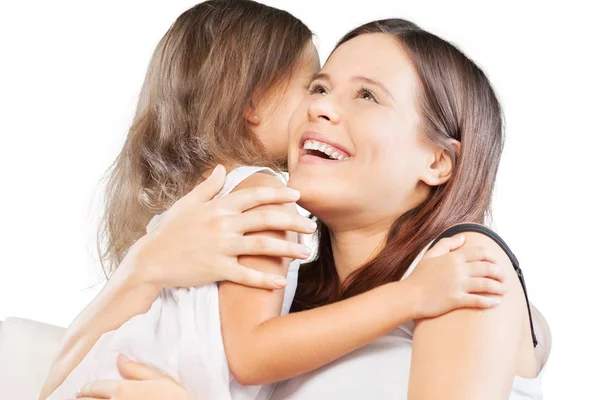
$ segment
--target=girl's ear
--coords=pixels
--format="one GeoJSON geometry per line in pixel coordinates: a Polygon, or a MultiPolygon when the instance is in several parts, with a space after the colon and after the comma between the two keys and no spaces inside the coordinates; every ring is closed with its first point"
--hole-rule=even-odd
{"type": "Polygon", "coordinates": [[[260,118],[258,114],[258,111],[254,105],[250,104],[246,109],[244,113],[244,117],[246,121],[252,125],[259,125],[260,121],[260,118]]]}

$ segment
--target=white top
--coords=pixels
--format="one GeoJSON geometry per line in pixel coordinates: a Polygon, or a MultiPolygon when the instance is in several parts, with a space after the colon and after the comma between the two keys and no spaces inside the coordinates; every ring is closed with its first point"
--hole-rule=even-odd
{"type": "MultiPolygon", "coordinates": [[[[278,383],[270,400],[290,400],[339,399],[350,400],[357,399],[398,400],[407,399],[414,321],[401,326],[393,332],[330,364],[302,376],[278,383]]],[[[550,339],[548,327],[542,316],[532,308],[535,330],[540,344],[536,350],[540,372],[536,378],[530,379],[515,377],[509,400],[542,400],[542,394],[540,385],[544,367],[550,348],[550,339]]],[[[412,272],[425,252],[424,249],[411,265],[402,279],[405,279],[412,272]]]]}
{"type": "MultiPolygon", "coordinates": [[[[230,375],[224,349],[220,324],[218,287],[215,283],[199,287],[162,290],[160,296],[152,305],[147,313],[135,316],[116,330],[104,334],[66,380],[48,399],[63,400],[67,398],[75,398],[75,394],[84,384],[101,379],[121,379],[116,366],[116,357],[120,352],[133,359],[155,366],[173,377],[184,385],[195,399],[213,399],[217,400],[269,398],[273,386],[241,386],[230,375]]],[[[256,172],[264,172],[277,176],[284,182],[284,178],[267,167],[238,167],[227,175],[226,182],[218,197],[227,195],[240,183],[256,172]]],[[[295,260],[290,264],[288,272],[288,284],[285,291],[281,314],[288,313],[295,293],[299,261],[295,260]]],[[[159,222],[161,216],[155,216],[148,224],[147,231],[153,230],[159,222]]]]}

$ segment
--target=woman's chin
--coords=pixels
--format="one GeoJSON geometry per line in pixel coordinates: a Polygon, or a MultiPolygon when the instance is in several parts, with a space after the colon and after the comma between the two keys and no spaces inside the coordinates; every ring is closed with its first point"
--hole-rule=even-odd
{"type": "Polygon", "coordinates": [[[329,214],[339,209],[345,209],[350,194],[354,192],[353,188],[356,182],[350,181],[346,178],[340,176],[339,172],[320,167],[316,168],[312,166],[300,165],[295,165],[290,173],[288,186],[300,191],[300,197],[298,204],[308,211],[316,215],[322,212],[329,214]]]}
{"type": "Polygon", "coordinates": [[[312,213],[322,208],[330,206],[332,193],[322,181],[314,178],[295,178],[291,176],[289,180],[288,186],[300,191],[300,198],[297,204],[312,213]]]}

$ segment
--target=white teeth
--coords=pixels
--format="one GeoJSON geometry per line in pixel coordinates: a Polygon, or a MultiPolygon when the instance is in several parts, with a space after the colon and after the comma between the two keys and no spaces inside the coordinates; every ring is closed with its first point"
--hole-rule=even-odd
{"type": "Polygon", "coordinates": [[[321,145],[317,142],[311,140],[307,140],[304,144],[303,149],[308,150],[319,150],[320,146],[321,145]]]}
{"type": "Polygon", "coordinates": [[[332,159],[342,160],[346,160],[350,157],[346,157],[327,144],[314,140],[305,140],[303,147],[304,150],[316,150],[322,152],[328,156],[332,159]]]}

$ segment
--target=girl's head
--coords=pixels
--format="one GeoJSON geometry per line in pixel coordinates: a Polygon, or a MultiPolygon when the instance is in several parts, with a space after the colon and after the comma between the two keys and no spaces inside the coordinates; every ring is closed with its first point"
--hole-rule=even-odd
{"type": "Polygon", "coordinates": [[[106,248],[101,253],[101,260],[109,262],[103,265],[109,272],[117,265],[133,242],[143,235],[149,218],[158,211],[163,211],[195,186],[204,172],[220,163],[227,166],[242,165],[265,165],[277,167],[285,164],[288,144],[287,126],[291,115],[303,98],[310,80],[320,66],[310,30],[299,20],[287,12],[248,0],[210,0],[197,5],[180,15],[161,40],[153,54],[141,92],[135,117],[122,151],[112,167],[107,186],[107,203],[102,230],[106,248]]]}
{"type": "Polygon", "coordinates": [[[394,19],[369,23],[350,32],[340,41],[309,89],[309,93],[290,121],[290,153],[289,157],[290,185],[302,192],[302,204],[322,220],[319,258],[303,270],[297,296],[299,308],[310,307],[353,295],[401,277],[416,255],[442,230],[456,223],[467,221],[482,222],[488,210],[503,142],[501,110],[491,85],[483,72],[453,45],[407,21],[394,19]],[[331,236],[344,230],[364,229],[381,225],[389,230],[386,246],[376,257],[340,283],[331,256],[331,236]],[[318,139],[333,145],[343,160],[327,160],[311,149],[318,139]]]}

